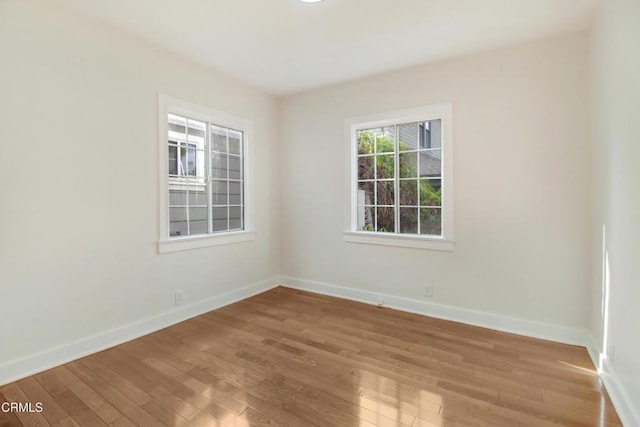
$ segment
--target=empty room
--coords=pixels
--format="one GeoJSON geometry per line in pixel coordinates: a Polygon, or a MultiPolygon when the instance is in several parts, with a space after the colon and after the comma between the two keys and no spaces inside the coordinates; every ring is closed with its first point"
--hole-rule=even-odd
{"type": "Polygon", "coordinates": [[[427,426],[640,426],[640,100],[640,0],[186,0],[0,0],[0,181],[0,426],[412,427],[427,426]]]}

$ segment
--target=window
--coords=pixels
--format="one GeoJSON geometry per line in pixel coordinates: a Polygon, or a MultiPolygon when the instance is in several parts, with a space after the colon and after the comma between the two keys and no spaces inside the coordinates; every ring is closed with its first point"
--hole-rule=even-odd
{"type": "Polygon", "coordinates": [[[452,191],[451,104],[443,104],[428,107],[348,120],[347,125],[351,181],[349,185],[350,205],[345,236],[347,241],[355,242],[447,250],[453,250],[452,191]]]}
{"type": "Polygon", "coordinates": [[[251,124],[247,121],[230,117],[196,105],[190,104],[160,95],[161,205],[160,252],[189,249],[252,239],[248,209],[247,150],[251,124]]]}

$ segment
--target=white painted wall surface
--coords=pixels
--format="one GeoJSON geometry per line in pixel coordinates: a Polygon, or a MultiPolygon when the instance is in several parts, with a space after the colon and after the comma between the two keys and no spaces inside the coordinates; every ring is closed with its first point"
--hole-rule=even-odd
{"type": "MultiPolygon", "coordinates": [[[[282,274],[287,276],[569,327],[586,328],[589,321],[590,167],[588,114],[588,40],[584,33],[409,69],[295,95],[284,99],[281,104],[282,274]],[[343,238],[347,195],[344,126],[347,118],[444,102],[453,102],[456,248],[452,253],[346,243],[343,238]],[[422,284],[428,280],[434,284],[434,298],[424,299],[422,284]]],[[[385,61],[384,51],[370,61],[385,61]]]]}
{"type": "Polygon", "coordinates": [[[0,183],[0,314],[0,364],[174,310],[174,289],[184,289],[184,306],[278,275],[279,267],[277,120],[277,100],[232,79],[146,44],[109,27],[73,15],[46,1],[1,0],[0,4],[0,183]],[[255,241],[162,255],[157,255],[158,226],[158,92],[254,121],[253,160],[255,183],[255,241]]]}
{"type": "Polygon", "coordinates": [[[599,351],[604,351],[604,370],[607,377],[611,376],[617,389],[613,391],[626,407],[629,425],[640,425],[640,310],[638,306],[640,302],[640,107],[640,0],[609,0],[602,3],[594,29],[592,43],[593,140],[594,165],[593,182],[594,222],[593,227],[594,239],[593,310],[591,330],[599,351]],[[603,282],[609,283],[608,322],[605,318],[603,307],[603,282]],[[608,281],[603,273],[603,257],[608,256],[608,281]],[[611,355],[609,345],[602,345],[605,339],[616,348],[611,355]],[[603,252],[603,225],[606,232],[606,240],[603,252]]]}

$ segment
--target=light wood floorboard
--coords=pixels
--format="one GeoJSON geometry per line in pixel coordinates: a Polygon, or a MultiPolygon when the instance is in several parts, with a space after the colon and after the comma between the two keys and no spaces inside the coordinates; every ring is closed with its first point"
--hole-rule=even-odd
{"type": "Polygon", "coordinates": [[[456,323],[285,288],[278,288],[113,348],[1,387],[0,401],[43,402],[43,413],[0,413],[0,426],[190,426],[223,427],[268,426],[368,427],[471,426],[621,426],[620,421],[585,349],[456,323]]]}

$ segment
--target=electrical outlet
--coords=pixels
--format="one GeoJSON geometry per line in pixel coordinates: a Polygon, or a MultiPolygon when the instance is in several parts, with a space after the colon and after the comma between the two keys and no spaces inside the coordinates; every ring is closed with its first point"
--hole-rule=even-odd
{"type": "Polygon", "coordinates": [[[430,283],[426,283],[424,286],[424,296],[427,297],[433,297],[433,285],[430,283]]]}
{"type": "Polygon", "coordinates": [[[184,292],[183,290],[179,290],[175,292],[175,305],[179,305],[182,304],[183,300],[183,296],[184,292]]]}

